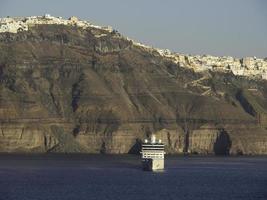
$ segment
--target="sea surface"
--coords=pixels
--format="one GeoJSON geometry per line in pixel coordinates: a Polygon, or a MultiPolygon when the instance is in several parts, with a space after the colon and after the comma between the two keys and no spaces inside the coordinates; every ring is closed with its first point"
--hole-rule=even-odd
{"type": "Polygon", "coordinates": [[[166,158],[165,170],[161,172],[146,172],[142,171],[139,156],[127,155],[120,156],[106,155],[85,155],[57,154],[35,155],[20,155],[0,154],[0,200],[106,200],[121,200],[166,200],[170,199],[175,200],[267,200],[267,157],[224,157],[170,156],[166,158]]]}

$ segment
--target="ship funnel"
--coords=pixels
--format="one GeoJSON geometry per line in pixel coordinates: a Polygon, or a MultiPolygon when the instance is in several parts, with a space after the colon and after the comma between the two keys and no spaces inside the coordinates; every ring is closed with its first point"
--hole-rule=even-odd
{"type": "Polygon", "coordinates": [[[153,133],[151,136],[151,142],[152,144],[156,143],[156,137],[153,133]]]}

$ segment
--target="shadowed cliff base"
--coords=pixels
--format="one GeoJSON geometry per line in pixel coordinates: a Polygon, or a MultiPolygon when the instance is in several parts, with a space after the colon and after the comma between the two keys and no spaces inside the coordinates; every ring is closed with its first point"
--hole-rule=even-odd
{"type": "Polygon", "coordinates": [[[222,129],[221,131],[220,129],[220,133],[216,140],[214,144],[214,151],[215,155],[228,155],[230,154],[231,142],[230,137],[226,131],[222,129]]]}
{"type": "Polygon", "coordinates": [[[142,143],[143,142],[139,139],[136,139],[136,143],[132,146],[128,153],[131,154],[140,154],[142,143]]]}

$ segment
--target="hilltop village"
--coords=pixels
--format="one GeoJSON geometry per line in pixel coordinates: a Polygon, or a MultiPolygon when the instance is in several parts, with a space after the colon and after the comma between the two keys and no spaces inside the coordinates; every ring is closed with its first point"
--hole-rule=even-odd
{"type": "Polygon", "coordinates": [[[217,71],[227,72],[231,72],[235,75],[240,76],[244,76],[249,78],[258,79],[263,79],[267,80],[267,59],[261,59],[254,57],[248,57],[240,59],[234,58],[229,56],[219,57],[208,55],[198,56],[200,55],[193,56],[189,55],[175,54],[165,54],[165,56],[170,58],[176,63],[183,67],[191,67],[194,71],[199,72],[208,70],[217,71]]]}
{"type": "MultiPolygon", "coordinates": [[[[125,39],[132,41],[134,45],[144,48],[150,51],[156,50],[160,55],[169,59],[178,64],[182,67],[189,68],[193,69],[195,72],[199,72],[209,70],[231,72],[235,75],[240,76],[244,76],[249,78],[258,79],[263,79],[267,80],[267,58],[261,59],[254,57],[248,57],[241,59],[230,57],[219,57],[207,55],[199,56],[186,55],[177,53],[173,53],[167,49],[163,49],[165,50],[150,47],[136,42],[128,38],[125,39]]],[[[61,25],[74,26],[79,27],[85,29],[90,27],[105,30],[109,32],[114,31],[112,27],[108,26],[104,27],[94,25],[87,21],[80,20],[76,17],[71,17],[68,19],[64,19],[61,17],[54,17],[48,14],[42,16],[20,17],[12,18],[8,17],[0,19],[0,33],[7,32],[13,33],[17,33],[21,31],[28,31],[30,27],[35,25],[42,24],[56,24],[61,25]]]]}
{"type": "Polygon", "coordinates": [[[100,29],[104,29],[110,32],[114,30],[110,26],[104,27],[97,26],[90,23],[88,21],[80,20],[77,17],[73,16],[68,19],[64,19],[61,17],[56,17],[50,15],[50,14],[46,14],[43,16],[39,16],[21,17],[17,17],[13,18],[9,17],[4,18],[0,18],[0,33],[3,32],[17,33],[21,31],[28,31],[31,26],[43,24],[51,24],[64,25],[75,26],[80,27],[85,29],[91,27],[97,28],[100,29]]]}

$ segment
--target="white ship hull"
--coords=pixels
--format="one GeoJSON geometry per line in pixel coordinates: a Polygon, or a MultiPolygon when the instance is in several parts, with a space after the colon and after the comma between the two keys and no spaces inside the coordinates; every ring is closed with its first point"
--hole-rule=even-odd
{"type": "Polygon", "coordinates": [[[163,170],[164,168],[164,157],[165,153],[164,148],[164,144],[160,141],[162,140],[156,140],[156,139],[155,135],[152,135],[150,141],[146,140],[144,141],[146,142],[142,143],[142,151],[140,152],[142,156],[142,166],[144,170],[149,171],[163,170]]]}
{"type": "Polygon", "coordinates": [[[147,158],[146,159],[142,159],[142,162],[143,170],[148,171],[152,171],[163,170],[164,168],[164,159],[163,159],[147,158]]]}

